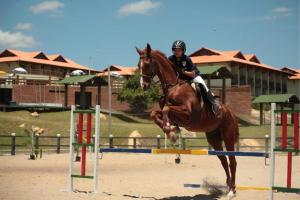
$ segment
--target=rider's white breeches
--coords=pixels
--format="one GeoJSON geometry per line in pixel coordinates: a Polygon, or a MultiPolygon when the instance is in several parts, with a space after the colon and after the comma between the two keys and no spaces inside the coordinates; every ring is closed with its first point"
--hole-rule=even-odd
{"type": "Polygon", "coordinates": [[[196,76],[192,81],[195,83],[201,83],[205,88],[208,93],[209,90],[205,82],[201,76],[196,76]]]}

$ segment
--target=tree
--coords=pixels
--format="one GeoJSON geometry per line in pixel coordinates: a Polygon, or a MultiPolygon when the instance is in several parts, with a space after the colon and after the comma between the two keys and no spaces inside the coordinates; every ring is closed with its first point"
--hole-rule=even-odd
{"type": "Polygon", "coordinates": [[[147,91],[143,91],[140,86],[140,75],[136,72],[135,75],[131,77],[125,82],[123,87],[121,91],[118,95],[118,100],[122,102],[126,101],[125,102],[129,103],[131,110],[136,113],[143,112],[150,106],[152,105],[160,99],[160,94],[159,87],[155,85],[150,87],[147,91]]]}

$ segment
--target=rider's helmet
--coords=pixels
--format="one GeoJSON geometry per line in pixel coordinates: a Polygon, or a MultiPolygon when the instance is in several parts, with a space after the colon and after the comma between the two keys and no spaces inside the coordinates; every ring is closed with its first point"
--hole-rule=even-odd
{"type": "Polygon", "coordinates": [[[185,52],[186,51],[186,47],[185,43],[181,40],[177,40],[173,42],[172,46],[172,50],[177,49],[181,49],[185,52]]]}

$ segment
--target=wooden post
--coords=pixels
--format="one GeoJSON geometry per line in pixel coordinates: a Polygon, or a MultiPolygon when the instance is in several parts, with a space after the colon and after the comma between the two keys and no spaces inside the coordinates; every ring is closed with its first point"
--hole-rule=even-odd
{"type": "Polygon", "coordinates": [[[64,107],[68,107],[68,86],[66,83],[64,86],[64,107]]]}
{"type": "Polygon", "coordinates": [[[101,105],[101,87],[100,82],[98,86],[97,84],[97,105],[101,105]]]}
{"type": "Polygon", "coordinates": [[[256,71],[254,68],[253,73],[253,96],[256,96],[256,71]]]}
{"type": "Polygon", "coordinates": [[[207,80],[207,84],[209,91],[211,88],[211,75],[209,75],[207,80]]]}
{"type": "Polygon", "coordinates": [[[268,78],[267,81],[268,95],[270,95],[270,73],[268,70],[267,74],[268,78]]]}
{"type": "Polygon", "coordinates": [[[245,82],[247,86],[248,84],[248,67],[246,63],[245,68],[245,82]]]}
{"type": "Polygon", "coordinates": [[[16,143],[16,134],[15,133],[11,133],[11,155],[15,155],[16,143]]]}
{"type": "Polygon", "coordinates": [[[159,135],[157,135],[157,149],[160,149],[161,147],[160,142],[161,136],[159,135]]]}
{"type": "Polygon", "coordinates": [[[109,148],[113,148],[113,135],[111,133],[109,136],[109,148]]]}
{"type": "Polygon", "coordinates": [[[288,113],[284,112],[282,114],[282,149],[285,149],[287,146],[287,114],[288,113]]]}
{"type": "Polygon", "coordinates": [[[260,107],[260,125],[263,125],[263,103],[259,103],[260,107]]]}
{"type": "Polygon", "coordinates": [[[56,153],[59,154],[60,152],[61,146],[60,148],[61,144],[61,135],[59,134],[57,134],[57,146],[56,153]]]}
{"type": "Polygon", "coordinates": [[[239,87],[240,85],[240,64],[238,64],[237,67],[237,83],[239,87]]]}
{"type": "Polygon", "coordinates": [[[264,94],[263,93],[263,72],[261,69],[260,78],[260,95],[264,94]]]}
{"type": "Polygon", "coordinates": [[[269,135],[267,135],[269,134],[265,135],[265,153],[267,154],[268,153],[269,145],[269,135]]]}
{"type": "Polygon", "coordinates": [[[86,109],[87,105],[86,104],[86,99],[85,92],[86,86],[83,84],[81,84],[80,87],[80,106],[82,109],[86,109]]]}

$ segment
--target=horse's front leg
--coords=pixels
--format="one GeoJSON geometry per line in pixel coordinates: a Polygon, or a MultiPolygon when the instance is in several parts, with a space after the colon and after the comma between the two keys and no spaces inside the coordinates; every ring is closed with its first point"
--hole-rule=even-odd
{"type": "Polygon", "coordinates": [[[178,132],[178,126],[183,126],[183,128],[185,124],[188,124],[191,114],[191,110],[190,108],[189,110],[187,105],[183,105],[177,106],[167,105],[169,106],[164,106],[162,113],[163,129],[165,133],[166,133],[168,137],[172,142],[176,142],[177,138],[176,132],[178,132]],[[173,128],[171,127],[170,118],[173,120],[171,120],[172,124],[178,124],[173,128]]]}
{"type": "Polygon", "coordinates": [[[170,109],[169,106],[167,106],[165,105],[162,110],[162,114],[163,126],[164,133],[165,131],[166,133],[171,131],[171,126],[168,114],[169,114],[170,109]]]}
{"type": "Polygon", "coordinates": [[[173,129],[165,128],[164,129],[165,124],[163,119],[163,115],[162,111],[152,111],[150,115],[151,119],[164,131],[168,138],[169,139],[173,142],[176,142],[176,137],[171,132],[175,129],[174,131],[177,131],[178,133],[177,127],[173,128],[173,129]]]}
{"type": "Polygon", "coordinates": [[[162,115],[162,111],[151,111],[150,116],[153,121],[162,129],[163,129],[163,124],[162,115]]]}

